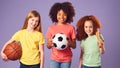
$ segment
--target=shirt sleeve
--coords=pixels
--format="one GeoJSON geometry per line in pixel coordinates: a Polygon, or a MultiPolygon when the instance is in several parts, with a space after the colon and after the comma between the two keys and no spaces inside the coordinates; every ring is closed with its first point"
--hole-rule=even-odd
{"type": "Polygon", "coordinates": [[[45,44],[45,40],[43,34],[41,34],[39,44],[45,44]]]}
{"type": "Polygon", "coordinates": [[[80,43],[80,47],[82,47],[83,49],[84,45],[84,41],[83,39],[80,43]]]}
{"type": "Polygon", "coordinates": [[[51,32],[51,28],[48,28],[48,29],[46,33],[46,38],[51,38],[52,36],[51,32]]]}
{"type": "Polygon", "coordinates": [[[103,42],[104,40],[104,38],[102,34],[100,34],[100,38],[103,42]]]}
{"type": "Polygon", "coordinates": [[[19,31],[15,33],[12,37],[12,39],[16,40],[14,41],[19,41],[20,37],[18,36],[20,36],[19,33],[20,35],[19,31]]]}
{"type": "Polygon", "coordinates": [[[71,32],[72,36],[71,34],[71,39],[76,39],[76,37],[75,28],[73,26],[71,32]]]}

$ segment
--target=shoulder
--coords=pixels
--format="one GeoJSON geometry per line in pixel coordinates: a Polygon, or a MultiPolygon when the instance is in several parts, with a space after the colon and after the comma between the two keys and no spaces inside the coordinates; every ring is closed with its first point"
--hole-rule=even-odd
{"type": "Polygon", "coordinates": [[[25,30],[24,29],[20,29],[22,30],[18,30],[17,32],[13,33],[15,34],[11,37],[14,38],[18,37],[23,36],[23,35],[25,32],[25,30]]]}
{"type": "Polygon", "coordinates": [[[74,26],[70,24],[66,24],[66,27],[74,29],[76,28],[74,26]]]}
{"type": "Polygon", "coordinates": [[[82,43],[86,40],[83,39],[82,41],[81,39],[81,43],[82,43]]]}
{"type": "Polygon", "coordinates": [[[100,33],[100,37],[104,42],[104,38],[103,34],[100,33]]]}
{"type": "Polygon", "coordinates": [[[55,28],[57,26],[54,24],[51,25],[47,28],[51,29],[49,28],[55,28]]]}
{"type": "Polygon", "coordinates": [[[18,32],[26,32],[26,29],[20,29],[22,30],[18,30],[18,32]]]}
{"type": "Polygon", "coordinates": [[[74,27],[74,26],[70,24],[65,24],[70,27],[74,27]]]}
{"type": "MultiPolygon", "coordinates": [[[[100,39],[104,41],[104,37],[103,34],[100,33],[99,36],[100,39]]],[[[96,35],[93,36],[98,37],[96,35]]]]}
{"type": "Polygon", "coordinates": [[[25,29],[20,29],[22,30],[18,30],[15,34],[20,34],[25,32],[25,29]]]}
{"type": "Polygon", "coordinates": [[[82,48],[84,45],[85,40],[81,40],[80,45],[82,48]]]}

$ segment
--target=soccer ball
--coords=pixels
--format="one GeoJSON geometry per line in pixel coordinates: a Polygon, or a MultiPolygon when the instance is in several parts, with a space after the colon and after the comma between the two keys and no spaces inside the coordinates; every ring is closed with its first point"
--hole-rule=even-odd
{"type": "Polygon", "coordinates": [[[67,36],[65,34],[61,33],[58,33],[54,35],[52,39],[53,44],[55,48],[59,50],[63,50],[67,48],[68,40],[69,40],[67,36]]]}

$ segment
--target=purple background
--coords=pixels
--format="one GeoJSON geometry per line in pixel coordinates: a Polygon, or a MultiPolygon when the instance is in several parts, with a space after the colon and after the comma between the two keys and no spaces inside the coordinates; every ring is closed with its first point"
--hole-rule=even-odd
{"type": "MultiPolygon", "coordinates": [[[[74,22],[71,24],[75,26],[76,23],[79,19],[80,18],[85,15],[94,15],[98,18],[99,18],[102,24],[102,28],[101,31],[105,39],[106,54],[102,55],[102,68],[119,68],[120,60],[120,51],[119,53],[120,43],[119,38],[120,38],[119,34],[120,32],[119,28],[120,12],[120,7],[119,9],[120,3],[119,5],[120,1],[118,0],[69,0],[73,5],[75,9],[76,14],[74,18],[74,22]]],[[[22,28],[23,24],[24,21],[26,16],[29,11],[35,9],[40,12],[41,17],[42,21],[42,27],[44,36],[47,30],[47,29],[52,23],[48,15],[49,15],[49,11],[52,5],[56,2],[63,2],[68,0],[0,0],[0,50],[6,41],[8,41],[15,32],[22,28]]],[[[79,57],[80,53],[80,45],[78,41],[77,42],[77,48],[73,50],[73,58],[71,68],[78,68],[79,57]]],[[[4,62],[0,57],[0,68],[19,68],[19,62],[17,61],[12,61],[4,62]]],[[[50,54],[50,50],[46,48],[46,43],[45,45],[45,68],[49,68],[49,66],[50,58],[49,60],[50,54]]]]}

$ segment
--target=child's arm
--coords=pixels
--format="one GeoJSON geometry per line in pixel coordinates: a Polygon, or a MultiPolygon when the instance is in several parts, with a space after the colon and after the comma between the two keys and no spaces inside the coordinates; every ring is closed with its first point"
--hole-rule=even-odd
{"type": "Polygon", "coordinates": [[[44,45],[39,45],[40,57],[41,61],[40,64],[40,68],[44,68],[44,45]]]}
{"type": "Polygon", "coordinates": [[[100,49],[100,53],[103,54],[105,53],[104,41],[101,42],[100,40],[98,43],[99,46],[101,46],[100,49]]]}
{"type": "Polygon", "coordinates": [[[82,66],[83,54],[84,52],[82,47],[81,49],[79,61],[79,68],[82,68],[82,66]]]}
{"type": "MultiPolygon", "coordinates": [[[[98,40],[98,44],[100,41],[102,43],[104,41],[101,40],[99,31],[97,31],[96,34],[98,40]]],[[[101,48],[101,45],[99,45],[99,48],[101,48]]]]}
{"type": "Polygon", "coordinates": [[[52,40],[53,39],[47,39],[47,48],[49,49],[53,47],[52,40]]]}
{"type": "Polygon", "coordinates": [[[98,40],[98,44],[100,49],[100,53],[103,54],[105,53],[104,41],[100,38],[100,34],[97,30],[96,35],[98,40]]]}
{"type": "Polygon", "coordinates": [[[69,40],[68,45],[70,45],[70,48],[71,46],[74,50],[76,47],[76,40],[75,39],[73,40],[69,40]]]}
{"type": "Polygon", "coordinates": [[[1,56],[4,61],[7,61],[8,59],[4,52],[3,52],[5,48],[8,44],[13,42],[15,40],[11,39],[7,42],[6,42],[1,51],[1,56]]]}

